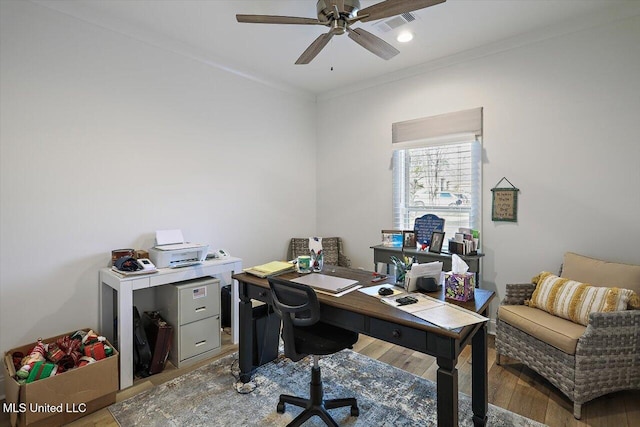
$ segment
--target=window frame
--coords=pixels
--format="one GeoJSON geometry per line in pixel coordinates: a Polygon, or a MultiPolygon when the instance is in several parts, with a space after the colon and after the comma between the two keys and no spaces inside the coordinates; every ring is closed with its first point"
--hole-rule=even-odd
{"type": "MultiPolygon", "coordinates": [[[[453,234],[460,227],[465,227],[477,230],[481,233],[482,219],[482,139],[479,135],[465,134],[435,138],[431,138],[420,141],[412,141],[411,145],[395,149],[393,153],[392,168],[393,181],[392,186],[392,204],[394,229],[413,230],[415,218],[430,213],[450,220],[445,222],[446,239],[454,238],[453,234]],[[445,147],[453,144],[469,144],[470,157],[468,166],[470,193],[469,205],[459,206],[442,206],[433,204],[421,207],[409,204],[411,174],[409,161],[411,150],[421,150],[425,148],[445,147]],[[468,212],[467,223],[461,224],[461,218],[468,212]]],[[[454,195],[460,191],[440,188],[437,192],[448,192],[454,195]]]]}

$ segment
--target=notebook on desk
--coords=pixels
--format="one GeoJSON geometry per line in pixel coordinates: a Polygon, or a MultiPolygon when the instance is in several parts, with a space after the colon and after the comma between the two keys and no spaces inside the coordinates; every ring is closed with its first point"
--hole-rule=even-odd
{"type": "Polygon", "coordinates": [[[282,261],[273,261],[268,263],[245,269],[243,271],[259,277],[264,278],[270,275],[280,274],[281,273],[294,270],[295,266],[290,263],[282,261]]]}
{"type": "Polygon", "coordinates": [[[314,273],[294,279],[290,281],[310,286],[316,289],[333,294],[337,294],[350,289],[358,285],[359,281],[315,273],[314,273]]]}

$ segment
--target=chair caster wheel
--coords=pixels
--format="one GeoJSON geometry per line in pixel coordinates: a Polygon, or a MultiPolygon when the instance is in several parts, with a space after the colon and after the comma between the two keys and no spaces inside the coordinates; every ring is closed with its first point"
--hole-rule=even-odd
{"type": "Polygon", "coordinates": [[[283,414],[285,411],[285,404],[283,402],[279,402],[277,405],[277,413],[283,414]]]}
{"type": "Polygon", "coordinates": [[[356,406],[352,406],[351,408],[350,415],[355,417],[359,416],[359,408],[356,406]]]}

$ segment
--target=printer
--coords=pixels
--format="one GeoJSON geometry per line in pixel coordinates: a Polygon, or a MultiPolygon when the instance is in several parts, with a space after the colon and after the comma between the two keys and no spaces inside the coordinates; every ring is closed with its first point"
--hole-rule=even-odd
{"type": "Polygon", "coordinates": [[[185,242],[181,230],[158,230],[156,233],[156,244],[153,248],[149,249],[149,256],[153,264],[158,268],[176,268],[199,264],[205,260],[208,252],[209,245],[195,243],[185,242]]]}

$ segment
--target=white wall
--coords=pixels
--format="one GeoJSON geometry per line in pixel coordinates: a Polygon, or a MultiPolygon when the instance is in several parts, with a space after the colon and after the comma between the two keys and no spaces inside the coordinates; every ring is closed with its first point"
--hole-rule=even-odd
{"type": "Polygon", "coordinates": [[[298,193],[293,204],[289,188],[293,177],[306,176],[314,188],[314,157],[302,155],[316,147],[315,100],[279,91],[196,61],[157,48],[27,2],[2,2],[0,42],[1,174],[0,347],[2,351],[45,337],[84,327],[98,327],[98,270],[109,265],[111,249],[126,247],[150,248],[157,229],[181,228],[188,239],[227,249],[250,265],[285,257],[288,240],[293,234],[310,235],[315,231],[315,193],[298,193]]]}
{"type": "Polygon", "coordinates": [[[399,121],[484,106],[483,221],[481,238],[484,252],[482,287],[497,291],[496,304],[504,295],[505,283],[527,282],[542,270],[558,271],[565,250],[610,260],[639,264],[640,212],[640,17],[636,16],[610,24],[453,65],[402,80],[319,101],[319,123],[343,123],[343,133],[323,132],[319,124],[318,160],[318,232],[344,236],[347,251],[355,267],[373,268],[371,245],[380,243],[380,230],[392,227],[391,168],[391,123],[399,121]],[[519,189],[518,223],[491,222],[491,189],[504,175],[519,189]]]}

